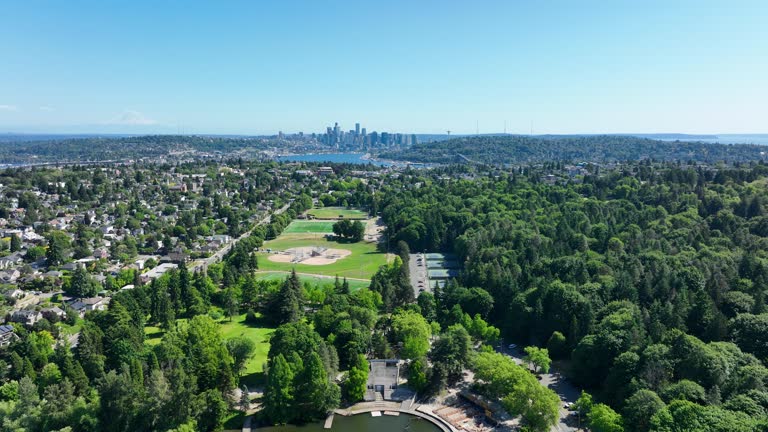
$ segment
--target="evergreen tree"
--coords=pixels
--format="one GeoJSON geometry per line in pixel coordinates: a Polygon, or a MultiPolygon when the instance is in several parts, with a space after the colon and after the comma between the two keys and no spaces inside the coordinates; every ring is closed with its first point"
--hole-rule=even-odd
{"type": "Polygon", "coordinates": [[[335,408],[338,404],[338,389],[331,389],[337,385],[330,382],[320,357],[315,351],[304,362],[304,366],[302,371],[296,375],[294,382],[295,396],[293,407],[300,420],[309,420],[324,417],[328,411],[335,408]]]}
{"type": "Polygon", "coordinates": [[[11,235],[10,247],[10,251],[12,252],[16,252],[20,250],[22,245],[21,239],[18,235],[14,234],[11,235]]]}
{"type": "Polygon", "coordinates": [[[278,354],[270,363],[267,375],[263,401],[264,410],[265,414],[269,420],[276,424],[285,424],[291,422],[295,417],[296,413],[293,408],[294,394],[294,374],[285,358],[282,354],[278,354]]]}

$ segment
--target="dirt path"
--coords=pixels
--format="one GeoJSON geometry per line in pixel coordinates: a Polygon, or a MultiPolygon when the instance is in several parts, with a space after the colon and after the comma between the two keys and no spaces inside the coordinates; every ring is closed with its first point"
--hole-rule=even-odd
{"type": "MultiPolygon", "coordinates": [[[[297,275],[303,276],[307,276],[325,279],[335,279],[337,276],[323,275],[308,273],[297,272],[297,275]]],[[[254,274],[268,274],[272,273],[285,274],[289,274],[292,272],[288,271],[274,270],[267,271],[258,271],[254,274]]],[[[366,282],[370,282],[370,279],[359,278],[347,277],[346,280],[353,280],[366,282]]]]}

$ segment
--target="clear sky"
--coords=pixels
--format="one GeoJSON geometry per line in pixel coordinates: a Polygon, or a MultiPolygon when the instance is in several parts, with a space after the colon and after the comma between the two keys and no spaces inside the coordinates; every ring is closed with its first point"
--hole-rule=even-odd
{"type": "Polygon", "coordinates": [[[336,120],[347,130],[357,121],[371,129],[424,133],[474,133],[477,124],[481,133],[502,132],[506,120],[508,132],[563,133],[672,132],[703,133],[768,133],[768,1],[645,0],[485,1],[416,0],[398,1],[281,0],[277,1],[43,1],[0,1],[0,132],[240,133],[247,134],[322,130],[336,120]]]}

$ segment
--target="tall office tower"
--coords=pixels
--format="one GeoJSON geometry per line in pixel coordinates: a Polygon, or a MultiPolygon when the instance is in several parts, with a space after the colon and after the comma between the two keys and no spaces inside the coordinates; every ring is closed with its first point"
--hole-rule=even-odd
{"type": "Polygon", "coordinates": [[[411,137],[411,145],[414,145],[418,143],[416,134],[412,134],[411,137]]]}
{"type": "Polygon", "coordinates": [[[360,125],[359,123],[355,123],[355,135],[358,136],[360,135],[360,125]]]}
{"type": "Polygon", "coordinates": [[[382,132],[381,135],[381,143],[383,146],[387,146],[390,142],[389,141],[389,133],[387,132],[382,132]]]}
{"type": "Polygon", "coordinates": [[[366,128],[362,128],[361,133],[364,138],[367,134],[366,128]]]}
{"type": "Polygon", "coordinates": [[[340,132],[340,128],[337,122],[336,122],[333,129],[334,130],[334,134],[338,137],[340,132]]]}
{"type": "Polygon", "coordinates": [[[370,136],[371,139],[370,140],[371,147],[374,147],[378,145],[379,141],[378,133],[375,131],[373,131],[370,136]]]}

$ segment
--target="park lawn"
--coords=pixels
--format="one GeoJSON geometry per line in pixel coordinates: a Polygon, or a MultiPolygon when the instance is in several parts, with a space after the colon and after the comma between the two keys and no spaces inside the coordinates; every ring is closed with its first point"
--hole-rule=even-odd
{"type": "Polygon", "coordinates": [[[322,238],[308,234],[284,234],[275,239],[264,243],[262,249],[270,249],[274,251],[281,251],[292,248],[317,246],[338,249],[345,249],[351,251],[350,255],[331,264],[323,265],[313,265],[297,263],[279,263],[268,260],[270,254],[263,252],[258,252],[258,260],[259,270],[270,271],[290,271],[294,269],[299,273],[344,277],[362,279],[370,279],[382,265],[387,264],[387,254],[379,252],[375,243],[362,242],[354,243],[342,243],[323,237],[322,238]]]}
{"type": "Polygon", "coordinates": [[[325,207],[321,208],[309,209],[306,213],[320,219],[339,219],[340,215],[344,219],[368,219],[368,212],[357,209],[352,209],[341,207],[325,207]]]}
{"type": "Polygon", "coordinates": [[[334,222],[324,221],[309,221],[293,220],[284,230],[285,233],[333,233],[333,228],[334,222]]]}
{"type": "Polygon", "coordinates": [[[159,327],[155,326],[144,326],[145,338],[145,344],[152,346],[159,344],[164,334],[164,330],[159,327]]]}
{"type": "MultiPolygon", "coordinates": [[[[269,349],[269,338],[274,329],[270,328],[254,326],[245,323],[245,313],[233,317],[231,323],[229,318],[224,318],[216,322],[220,325],[220,332],[223,339],[225,340],[240,336],[244,336],[253,340],[256,344],[256,349],[254,354],[246,364],[246,366],[242,373],[241,383],[249,385],[257,385],[263,378],[263,364],[266,362],[269,349]]],[[[145,326],[144,330],[145,334],[145,344],[152,346],[159,344],[165,332],[164,330],[156,326],[145,326]]],[[[186,319],[182,318],[177,321],[186,319]]]]}
{"type": "Polygon", "coordinates": [[[63,334],[70,335],[70,336],[76,334],[80,332],[83,324],[83,320],[78,317],[74,325],[70,325],[62,321],[57,324],[59,326],[60,330],[63,334]]]}
{"type": "MultiPolygon", "coordinates": [[[[286,271],[260,271],[255,274],[257,280],[262,280],[273,281],[275,280],[284,281],[290,273],[286,271]]],[[[309,282],[313,285],[333,285],[335,281],[333,277],[328,277],[305,275],[299,275],[299,278],[302,283],[309,282]]],[[[348,283],[352,292],[356,291],[363,288],[369,288],[370,282],[366,280],[353,280],[348,280],[348,283]]]]}
{"type": "Polygon", "coordinates": [[[263,373],[263,365],[267,360],[267,355],[270,347],[269,338],[274,330],[274,328],[259,327],[248,324],[245,321],[246,314],[242,314],[232,317],[231,323],[228,317],[219,321],[222,336],[225,340],[241,336],[247,337],[256,343],[256,349],[254,354],[246,364],[244,371],[242,373],[243,380],[246,382],[263,373]]]}

